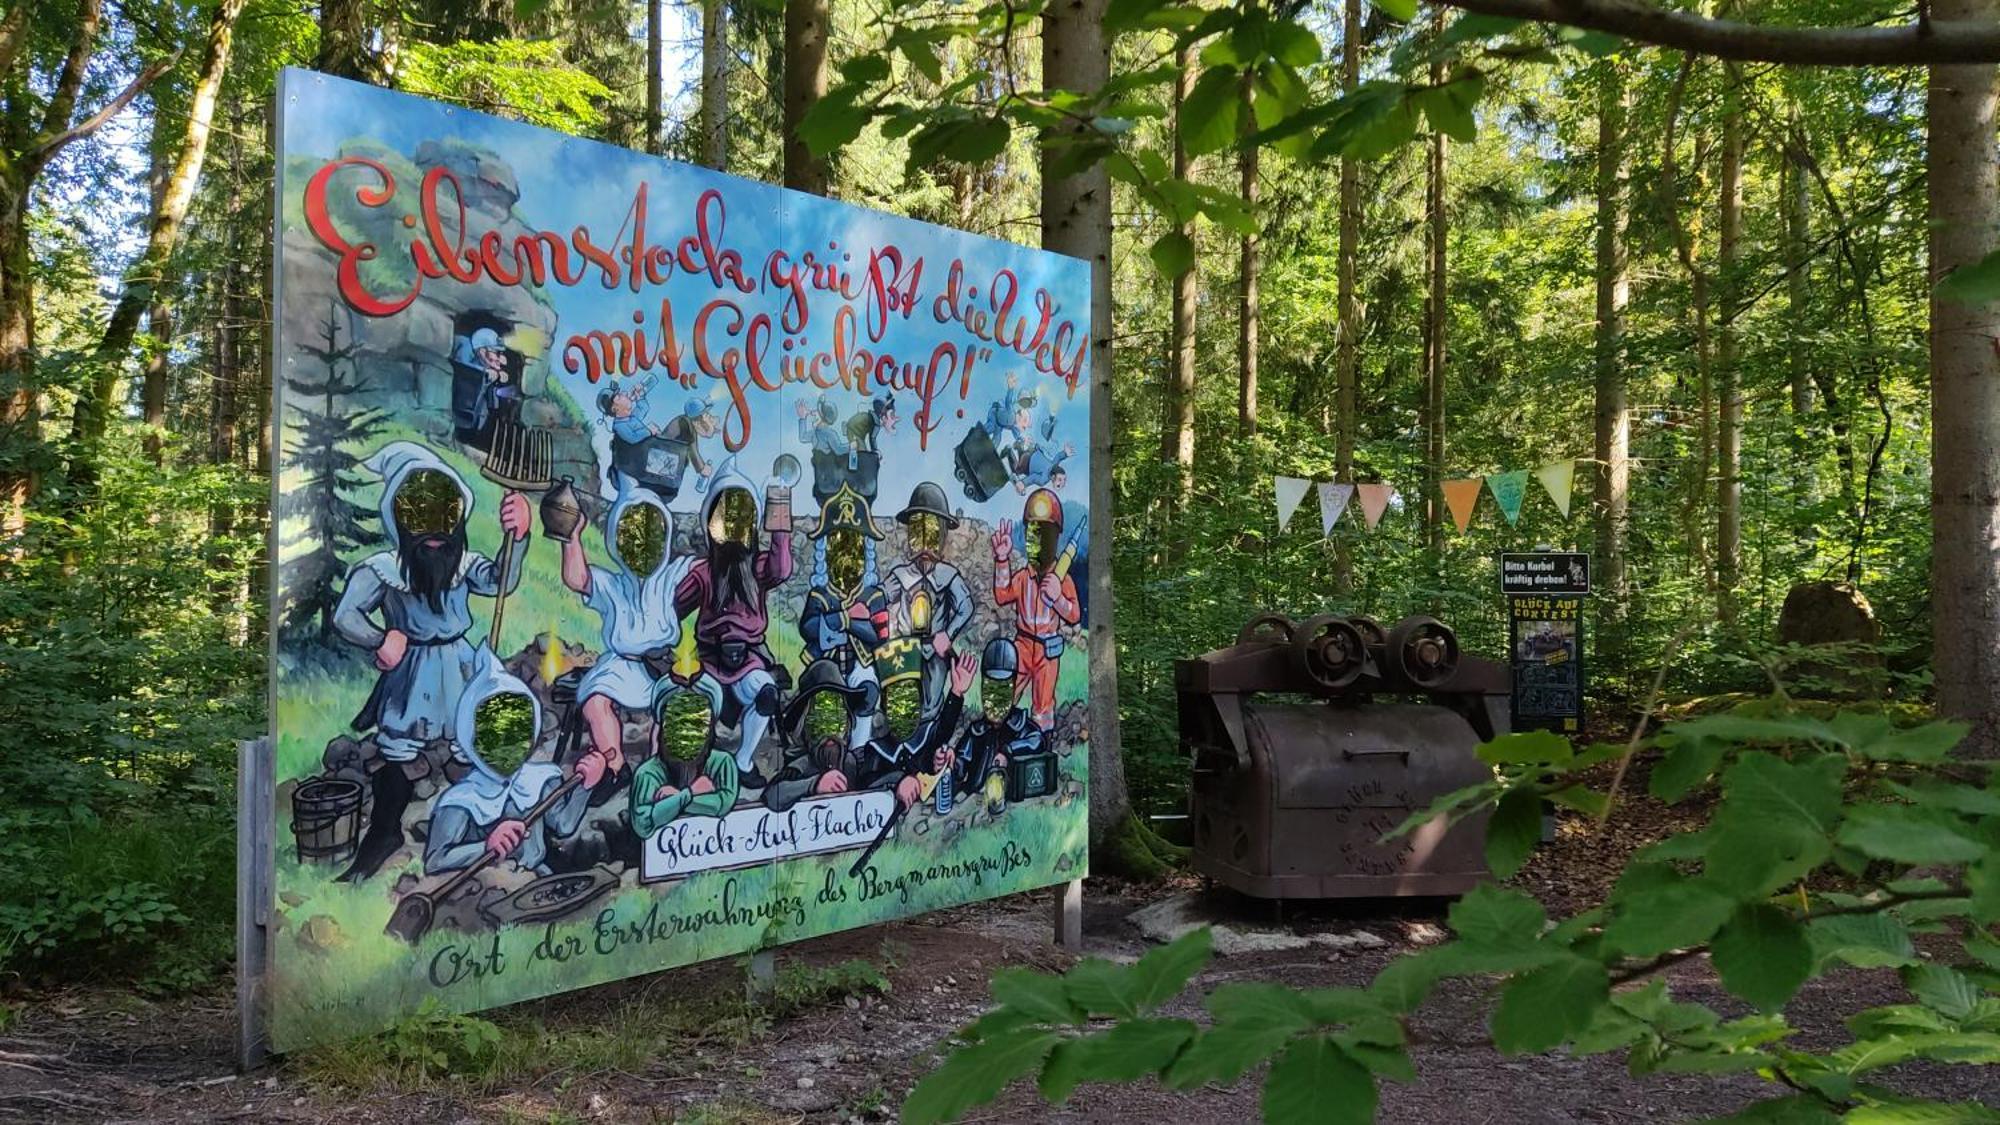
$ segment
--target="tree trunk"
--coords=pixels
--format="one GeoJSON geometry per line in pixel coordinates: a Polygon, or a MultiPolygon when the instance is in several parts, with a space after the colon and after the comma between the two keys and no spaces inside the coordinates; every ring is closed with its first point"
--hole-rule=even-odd
{"type": "MultiPolygon", "coordinates": [[[[1112,196],[1109,173],[1101,162],[1066,178],[1047,175],[1047,165],[1061,150],[1045,148],[1041,190],[1043,248],[1077,257],[1092,263],[1091,316],[1092,321],[1089,512],[1088,645],[1091,669],[1088,748],[1090,840],[1097,853],[1117,837],[1131,838],[1132,814],[1121,754],[1112,578],[1113,491],[1112,487],[1113,425],[1112,304],[1111,296],[1112,196]]],[[[1049,88],[1088,93],[1099,90],[1109,77],[1109,42],[1102,28],[1107,0],[1052,0],[1042,13],[1043,82],[1049,88]]]]}
{"type": "Polygon", "coordinates": [[[1742,120],[1741,67],[1731,64],[1725,66],[1725,95],[1721,161],[1718,269],[1720,316],[1716,365],[1719,413],[1717,429],[1717,519],[1716,568],[1718,617],[1726,624],[1735,621],[1737,588],[1740,574],[1741,524],[1740,440],[1743,407],[1736,322],[1740,310],[1740,261],[1743,193],[1741,184],[1744,147],[1742,120]]]}
{"type": "Polygon", "coordinates": [[[86,496],[96,477],[96,461],[126,358],[132,347],[141,316],[161,293],[166,272],[201,174],[220,88],[230,56],[235,26],[247,0],[217,0],[211,12],[202,59],[190,97],[182,144],[160,189],[144,252],[126,271],[122,292],[96,350],[91,382],[78,397],[72,417],[70,482],[76,496],[86,496]]]}
{"type": "MultiPolygon", "coordinates": [[[[1360,223],[1359,162],[1351,156],[1342,156],[1339,169],[1338,208],[1336,378],[1333,417],[1335,440],[1335,479],[1342,482],[1352,482],[1357,425],[1358,341],[1359,327],[1356,294],[1356,264],[1360,223]]],[[[1361,0],[1343,0],[1341,83],[1343,92],[1350,94],[1358,87],[1362,22],[1361,0]]],[[[1335,544],[1335,582],[1337,591],[1345,594],[1353,589],[1352,556],[1344,536],[1335,544]]]]}
{"type": "MultiPolygon", "coordinates": [[[[1806,429],[1805,417],[1812,411],[1812,381],[1806,319],[1808,310],[1811,277],[1810,234],[1810,182],[1803,155],[1787,146],[1785,150],[1785,227],[1788,309],[1787,339],[1790,399],[1794,433],[1802,438],[1806,429]]],[[[1791,137],[1794,144],[1806,143],[1796,106],[1791,113],[1791,137]]]]}
{"type": "Polygon", "coordinates": [[[701,110],[703,143],[702,162],[713,169],[726,170],[728,163],[728,132],[730,55],[728,44],[728,12],[723,0],[703,0],[703,28],[701,110]]]}
{"type": "Polygon", "coordinates": [[[374,80],[376,67],[367,45],[370,0],[320,0],[320,42],[314,68],[329,75],[365,82],[374,80]]]}
{"type": "MultiPolygon", "coordinates": [[[[1242,235],[1239,259],[1239,295],[1240,301],[1238,343],[1239,379],[1238,428],[1241,435],[1247,437],[1256,434],[1258,406],[1260,245],[1258,232],[1242,235]]],[[[1259,145],[1246,145],[1239,158],[1240,192],[1247,206],[1255,213],[1259,196],[1259,145]]],[[[1247,137],[1256,131],[1253,73],[1246,70],[1241,83],[1240,132],[1247,137]]]]}
{"type": "Polygon", "coordinates": [[[827,90],[826,58],[829,0],[786,0],[784,24],[783,181],[786,187],[818,195],[827,195],[829,180],[827,163],[824,157],[816,157],[798,133],[800,123],[827,90]]]}
{"type": "Polygon", "coordinates": [[[1624,216],[1626,86],[1617,62],[1602,63],[1599,84],[1595,249],[1596,317],[1594,340],[1597,570],[1602,581],[1601,614],[1608,622],[1623,620],[1625,607],[1625,542],[1627,530],[1630,428],[1624,372],[1624,316],[1628,295],[1624,216]]]}
{"type": "Polygon", "coordinates": [[[662,154],[663,121],[662,29],[663,19],[663,0],[647,0],[646,12],[647,73],[644,130],[645,151],[655,155],[662,154]]]}
{"type": "MultiPolygon", "coordinates": [[[[1198,267],[1193,264],[1173,277],[1166,393],[1163,397],[1163,417],[1160,458],[1176,466],[1178,474],[1175,498],[1178,506],[1185,506],[1191,491],[1195,433],[1196,331],[1198,288],[1198,267]]],[[[1178,56],[1178,71],[1173,103],[1174,125],[1173,175],[1184,182],[1189,178],[1191,162],[1182,139],[1182,109],[1194,86],[1195,64],[1193,48],[1184,46],[1178,56]]],[[[1191,240],[1195,231],[1191,219],[1181,222],[1177,232],[1191,240]]]]}
{"type": "MultiPolygon", "coordinates": [[[[1433,130],[1429,139],[1426,178],[1426,247],[1427,291],[1424,305],[1422,338],[1423,352],[1424,392],[1421,423],[1425,434],[1425,474],[1424,489],[1425,543],[1433,574],[1441,565],[1444,511],[1441,494],[1445,454],[1444,393],[1445,389],[1447,232],[1445,205],[1448,143],[1443,133],[1433,130]]],[[[1432,62],[1430,78],[1433,86],[1442,86],[1446,77],[1442,62],[1432,62]]],[[[1440,6],[1434,19],[1433,36],[1442,34],[1446,9],[1440,6]]]]}
{"type": "MultiPolygon", "coordinates": [[[[1934,292],[1931,298],[1932,507],[1933,529],[1931,588],[1934,667],[1939,713],[1974,724],[1960,752],[1979,757],[2000,756],[2000,564],[1996,564],[1995,544],[2000,542],[2000,354],[1992,345],[2000,333],[2000,306],[1993,302],[1965,303],[1934,292]]],[[[1988,64],[1932,67],[1927,102],[1931,278],[1933,283],[1997,250],[1995,219],[2000,215],[2000,182],[1996,182],[1996,100],[2000,100],[2000,71],[1988,64]]],[[[2000,4],[1992,0],[1938,0],[1931,9],[1935,19],[2000,19],[2000,4]]]]}

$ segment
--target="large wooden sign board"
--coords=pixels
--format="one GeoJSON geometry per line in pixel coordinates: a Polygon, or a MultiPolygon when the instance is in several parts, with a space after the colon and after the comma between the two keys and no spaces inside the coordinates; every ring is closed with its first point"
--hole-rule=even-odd
{"type": "Polygon", "coordinates": [[[475,1010],[1081,877],[1086,870],[1089,265],[307,72],[286,71],[279,91],[272,722],[269,744],[250,753],[244,791],[246,1012],[276,1050],[381,1026],[433,999],[448,1010],[475,1010]]]}

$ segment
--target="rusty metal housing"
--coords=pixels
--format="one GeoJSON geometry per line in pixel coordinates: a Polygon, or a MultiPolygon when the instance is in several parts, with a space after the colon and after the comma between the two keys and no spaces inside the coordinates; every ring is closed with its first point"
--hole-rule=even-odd
{"type": "Polygon", "coordinates": [[[1460,894],[1486,878],[1484,812],[1449,825],[1440,817],[1387,844],[1382,837],[1438,797],[1491,777],[1475,752],[1479,743],[1507,730],[1509,680],[1506,665],[1461,654],[1453,631],[1430,617],[1409,617],[1386,630],[1368,618],[1316,617],[1301,623],[1267,614],[1246,624],[1236,644],[1176,663],[1180,738],[1193,770],[1191,805],[1194,868],[1209,878],[1255,898],[1290,899],[1460,894]]]}

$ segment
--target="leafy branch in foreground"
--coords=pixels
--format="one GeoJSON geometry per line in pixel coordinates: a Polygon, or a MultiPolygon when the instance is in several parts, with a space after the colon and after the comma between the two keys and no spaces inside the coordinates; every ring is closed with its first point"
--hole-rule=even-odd
{"type": "MultiPolygon", "coordinates": [[[[1453,940],[1392,961],[1366,989],[1298,990],[1271,983],[1227,983],[1206,994],[1207,1024],[1155,1014],[1192,982],[1211,955],[1206,931],[1196,931],[1126,967],[1088,959],[1061,976],[1008,968],[993,978],[994,1009],[964,1030],[944,1065],[920,1082],[903,1109],[906,1122],[946,1121],[996,1096],[1012,1081],[1036,1073],[1043,1097],[1061,1103],[1082,1082],[1129,1082],[1151,1074],[1173,1089],[1232,1082],[1268,1061],[1261,1104],[1267,1121],[1371,1121],[1380,1078],[1413,1081],[1410,1016],[1445,978],[1489,979],[1491,1044],[1506,1053],[1623,1051],[1633,1073],[1757,1074],[1774,1088],[1730,1121],[2000,1123],[2000,1110],[1940,1101],[1877,1080],[1881,1068],[1918,1060],[1960,1065],[2000,1064],[2000,944],[1988,930],[2000,917],[2000,796],[1992,764],[1948,760],[1965,728],[1950,722],[1897,728],[1886,716],[1850,711],[1819,719],[1770,701],[1666,727],[1651,740],[1662,753],[1650,775],[1651,794],[1669,803],[1720,790],[1707,827],[1655,843],[1634,855],[1603,904],[1554,923],[1528,894],[1488,884],[1464,896],[1448,913],[1453,940]],[[1849,1042],[1816,1052],[1796,1045],[1782,1008],[1808,980],[1843,966],[1897,969],[1908,999],[1848,1015],[1849,1042]],[[1726,990],[1758,1011],[1736,1019],[1673,996],[1661,969],[1707,954],[1726,990]],[[1929,956],[1919,952],[1916,937],[1935,934],[1929,956]]],[[[1450,795],[1391,833],[1404,834],[1433,819],[1490,811],[1488,857],[1497,874],[1512,874],[1533,849],[1543,799],[1605,817],[1613,797],[1580,784],[1578,771],[1623,755],[1627,747],[1595,746],[1578,753],[1557,735],[1508,734],[1481,747],[1495,780],[1450,795]]]]}

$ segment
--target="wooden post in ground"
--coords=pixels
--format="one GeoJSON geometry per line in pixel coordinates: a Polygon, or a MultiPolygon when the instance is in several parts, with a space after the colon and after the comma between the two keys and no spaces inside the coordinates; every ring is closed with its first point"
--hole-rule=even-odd
{"type": "Polygon", "coordinates": [[[751,953],[745,980],[745,993],[747,1002],[755,1003],[771,995],[775,988],[777,977],[774,951],[766,949],[751,953]]]}
{"type": "Polygon", "coordinates": [[[1082,908],[1083,880],[1077,879],[1057,886],[1054,901],[1054,928],[1055,940],[1059,947],[1071,953],[1081,953],[1083,949],[1082,924],[1082,908]]]}
{"type": "Polygon", "coordinates": [[[238,1014],[237,1065],[242,1072],[263,1064],[269,1053],[267,990],[274,854],[275,792],[270,740],[261,738],[239,742],[237,893],[237,998],[238,1014]]]}

